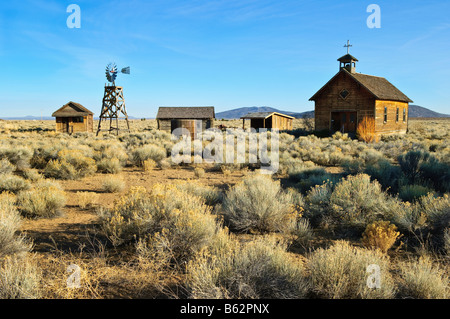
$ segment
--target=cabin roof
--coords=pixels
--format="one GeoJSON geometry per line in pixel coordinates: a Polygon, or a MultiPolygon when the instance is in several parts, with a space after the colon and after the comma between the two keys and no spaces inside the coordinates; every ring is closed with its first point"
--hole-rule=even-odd
{"type": "Polygon", "coordinates": [[[206,107],[159,107],[156,119],[210,119],[215,118],[215,112],[213,106],[206,107]]]}
{"type": "Polygon", "coordinates": [[[52,114],[52,117],[72,117],[83,116],[92,115],[95,114],[80,104],[75,102],[70,101],[52,114]]]}
{"type": "Polygon", "coordinates": [[[273,115],[277,115],[288,118],[293,119],[294,119],[294,117],[284,114],[276,112],[252,112],[240,118],[243,119],[265,119],[273,115]]]}
{"type": "Polygon", "coordinates": [[[318,96],[322,91],[330,83],[342,72],[346,74],[361,85],[366,89],[378,100],[389,100],[396,101],[412,103],[410,102],[414,102],[409,98],[386,79],[382,77],[380,77],[358,73],[351,73],[343,67],[339,72],[318,91],[314,96],[310,98],[310,101],[316,100],[318,96]]]}

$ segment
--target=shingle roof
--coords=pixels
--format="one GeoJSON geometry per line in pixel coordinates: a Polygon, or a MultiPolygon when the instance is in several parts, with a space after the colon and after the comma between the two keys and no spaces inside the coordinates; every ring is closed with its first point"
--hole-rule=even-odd
{"type": "Polygon", "coordinates": [[[156,119],[208,119],[215,118],[215,114],[214,107],[159,107],[156,119]]]}
{"type": "Polygon", "coordinates": [[[377,99],[382,100],[391,100],[405,102],[414,102],[409,98],[386,79],[382,77],[378,77],[359,73],[351,73],[346,70],[344,70],[348,73],[373,94],[377,99]]]}
{"type": "Polygon", "coordinates": [[[293,119],[294,117],[284,114],[276,112],[252,112],[240,118],[243,119],[264,119],[269,117],[274,114],[276,114],[284,117],[291,118],[293,119]]]}
{"type": "Polygon", "coordinates": [[[92,115],[95,114],[80,104],[75,102],[70,101],[52,114],[52,117],[70,117],[83,116],[92,115]]]}
{"type": "Polygon", "coordinates": [[[349,54],[347,54],[338,59],[338,61],[346,61],[351,60],[358,61],[358,59],[353,56],[349,54]]]}
{"type": "Polygon", "coordinates": [[[388,100],[404,102],[414,102],[410,99],[403,93],[387,80],[385,78],[358,73],[352,73],[343,68],[312,97],[311,96],[310,101],[315,100],[319,94],[334,78],[342,72],[344,72],[352,78],[366,89],[378,100],[388,100]]]}

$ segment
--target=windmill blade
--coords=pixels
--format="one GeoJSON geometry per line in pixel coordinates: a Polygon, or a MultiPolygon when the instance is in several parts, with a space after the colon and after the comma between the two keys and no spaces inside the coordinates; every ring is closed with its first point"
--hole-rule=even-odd
{"type": "Polygon", "coordinates": [[[130,67],[128,66],[129,67],[122,68],[121,73],[126,74],[130,74],[130,67]]]}
{"type": "Polygon", "coordinates": [[[109,82],[114,83],[117,76],[117,67],[115,63],[109,63],[106,68],[106,77],[109,82]]]}

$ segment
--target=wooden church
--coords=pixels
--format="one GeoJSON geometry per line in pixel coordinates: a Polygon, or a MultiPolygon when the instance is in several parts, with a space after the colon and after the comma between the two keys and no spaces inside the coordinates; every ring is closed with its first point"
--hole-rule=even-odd
{"type": "Polygon", "coordinates": [[[373,118],[375,122],[375,136],[406,133],[408,128],[408,111],[409,103],[413,101],[383,77],[362,74],[356,72],[356,65],[357,59],[348,53],[339,59],[339,72],[320,89],[310,100],[315,102],[315,131],[326,131],[348,133],[350,137],[355,135],[358,124],[365,118],[373,118]]]}

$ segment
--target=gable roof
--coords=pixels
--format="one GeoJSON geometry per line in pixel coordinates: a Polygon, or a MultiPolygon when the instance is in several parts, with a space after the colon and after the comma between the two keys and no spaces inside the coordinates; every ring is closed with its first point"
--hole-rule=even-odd
{"type": "Polygon", "coordinates": [[[214,107],[211,106],[207,107],[159,107],[156,119],[208,119],[215,118],[215,114],[214,107]]]}
{"type": "Polygon", "coordinates": [[[390,100],[394,101],[407,102],[414,102],[410,99],[403,93],[387,80],[385,78],[369,75],[358,73],[351,73],[343,67],[339,72],[318,91],[314,96],[310,98],[310,101],[315,100],[324,88],[331,82],[342,72],[348,75],[362,86],[378,100],[390,100]]]}
{"type": "Polygon", "coordinates": [[[52,114],[52,117],[72,117],[83,116],[92,115],[95,114],[80,104],[75,102],[70,101],[52,114]]]}
{"type": "Polygon", "coordinates": [[[243,119],[265,119],[275,114],[284,117],[294,119],[294,117],[284,114],[276,112],[252,112],[240,118],[243,119]]]}

